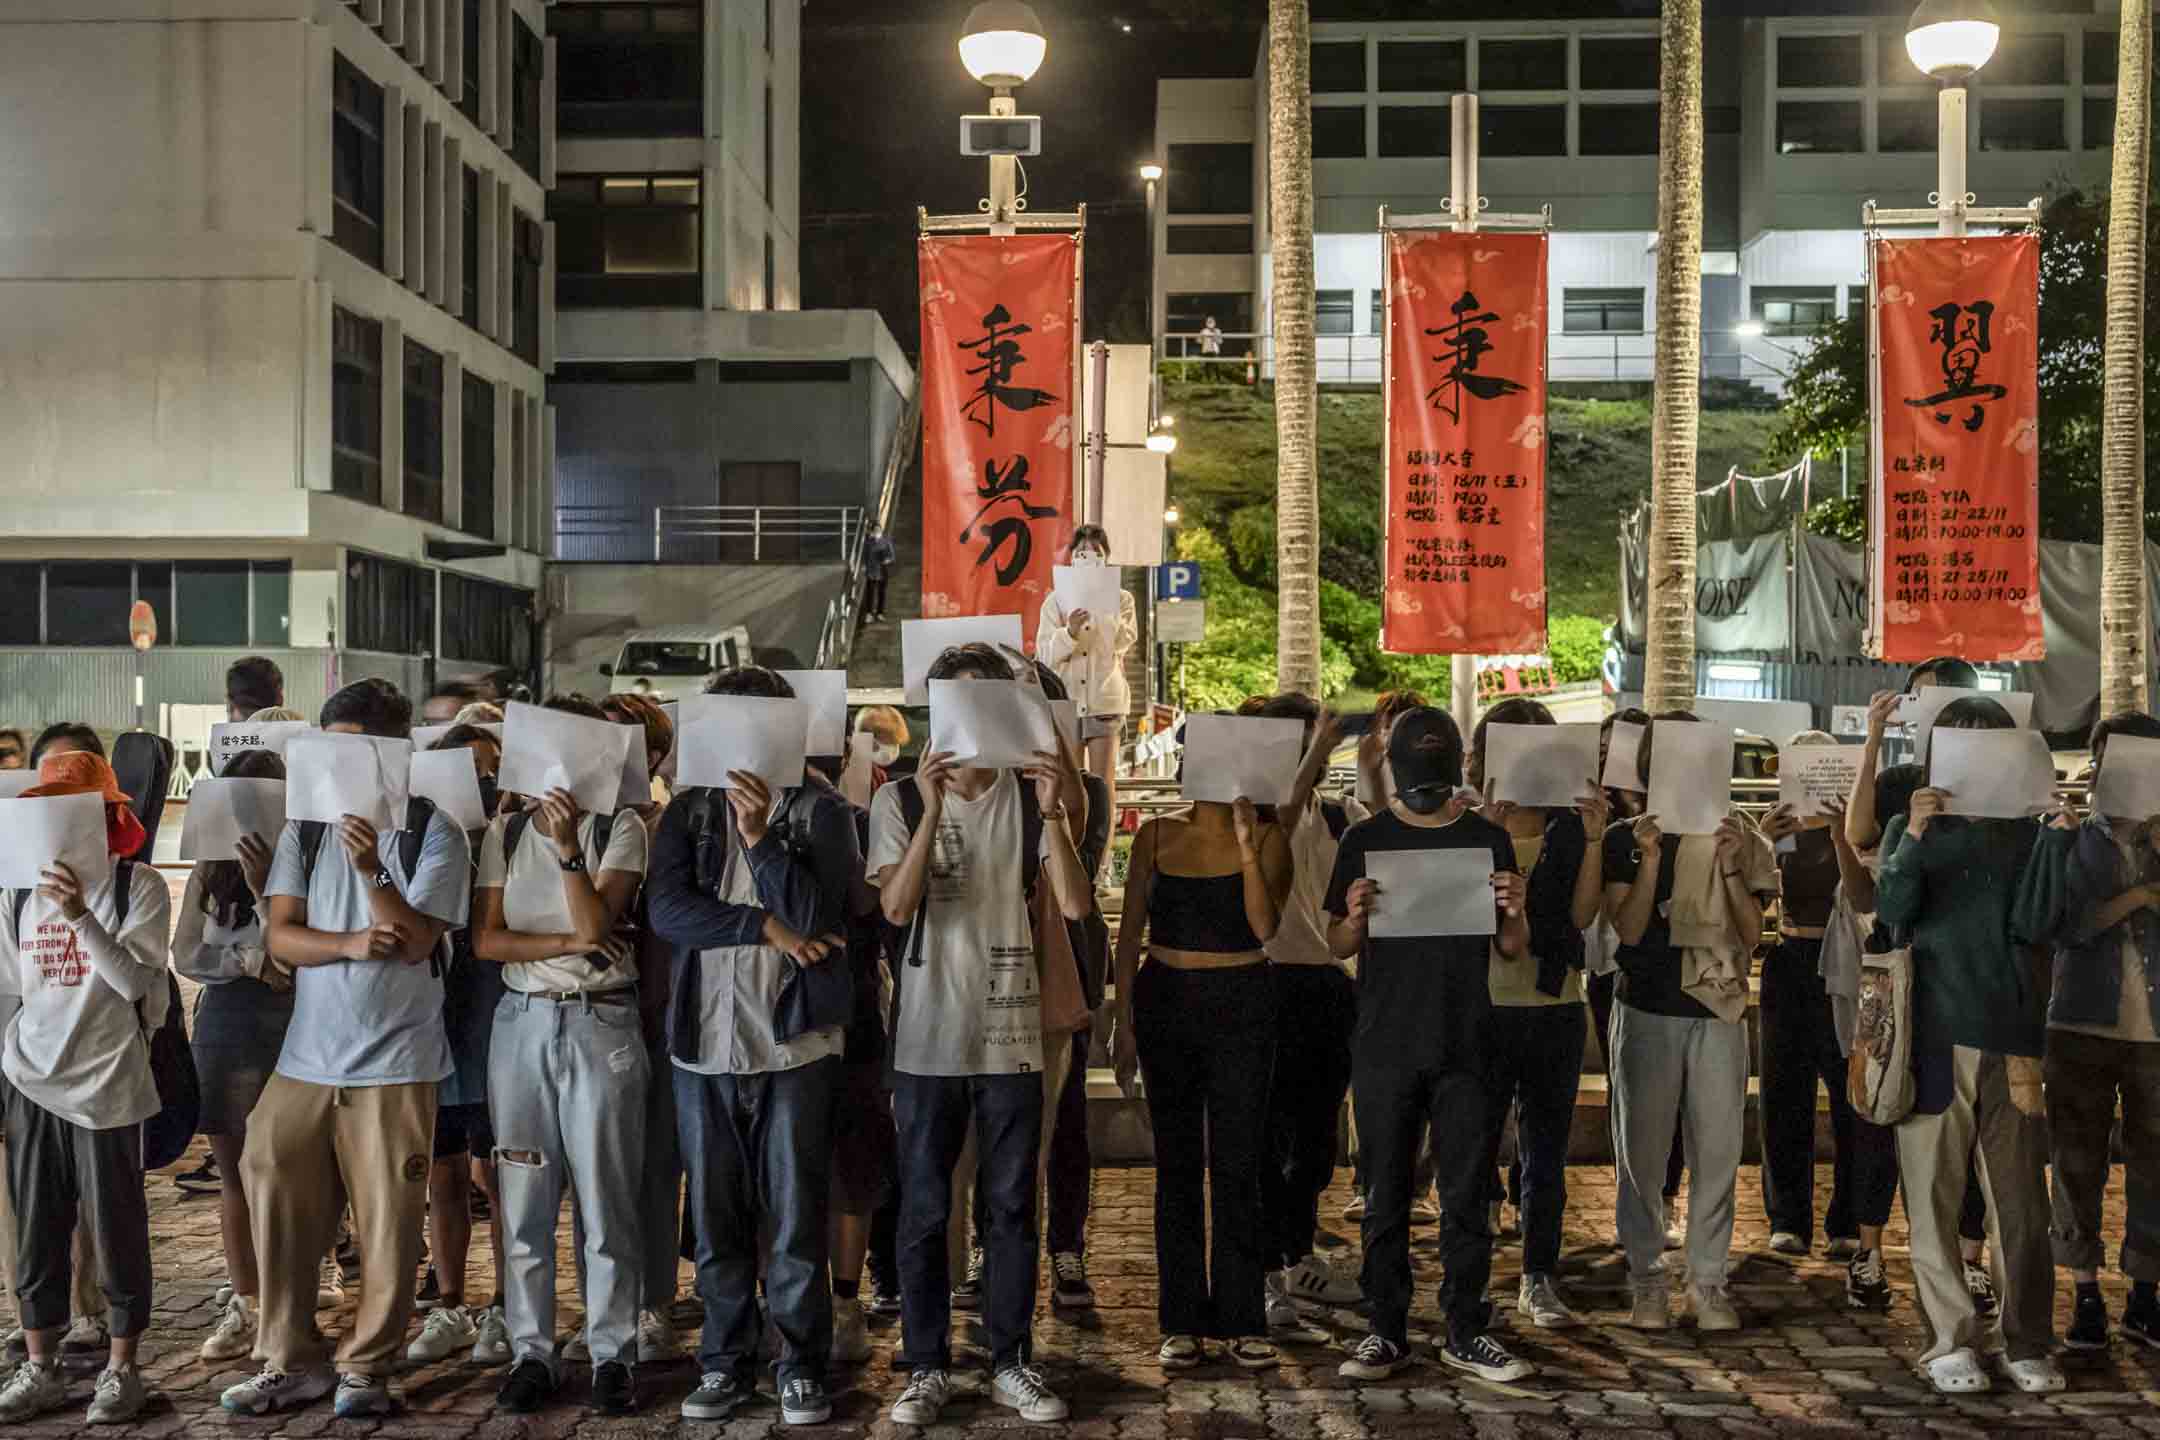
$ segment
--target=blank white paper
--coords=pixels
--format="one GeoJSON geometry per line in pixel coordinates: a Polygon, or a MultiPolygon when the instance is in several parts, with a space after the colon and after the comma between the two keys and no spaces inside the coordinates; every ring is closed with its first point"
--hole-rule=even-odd
{"type": "Polygon", "coordinates": [[[796,699],[803,701],[809,710],[808,755],[821,757],[838,756],[844,752],[847,724],[847,697],[848,679],[846,670],[781,670],[776,672],[788,683],[796,699]]]}
{"type": "MultiPolygon", "coordinates": [[[[416,751],[428,751],[451,730],[459,727],[453,724],[413,726],[411,737],[416,751]]],[[[504,725],[498,722],[478,722],[473,727],[488,733],[500,742],[504,725]]]]}
{"type": "Polygon", "coordinates": [[[235,859],[239,840],[252,833],[274,850],[284,827],[286,782],[277,780],[237,778],[205,778],[191,787],[185,807],[179,859],[186,861],[221,861],[235,859]]]}
{"type": "Polygon", "coordinates": [[[411,793],[431,800],[443,813],[467,833],[481,828],[488,822],[483,810],[473,750],[463,747],[450,750],[417,752],[413,758],[409,780],[411,793]]]}
{"type": "Polygon", "coordinates": [[[1601,776],[1601,784],[1609,788],[1639,793],[1645,788],[1638,766],[1638,751],[1646,727],[1636,722],[1615,721],[1611,727],[1605,761],[1601,776]]]}
{"type": "Polygon", "coordinates": [[[2091,796],[2094,812],[2110,818],[2142,822],[2160,815],[2160,739],[2118,734],[2108,740],[2091,796]]]}
{"type": "Polygon", "coordinates": [[[928,681],[930,736],[926,753],[949,751],[957,765],[985,769],[1019,768],[1033,763],[1034,751],[1055,753],[1057,745],[1056,721],[1047,698],[1037,687],[1016,681],[957,679],[928,681]]]}
{"type": "Polygon", "coordinates": [[[1493,786],[1493,799],[1531,807],[1569,809],[1592,787],[1598,770],[1599,726],[1593,722],[1553,725],[1490,724],[1486,727],[1484,772],[1493,786]]]}
{"type": "Polygon", "coordinates": [[[265,749],[283,756],[287,744],[293,736],[309,732],[315,727],[304,721],[215,723],[211,728],[208,760],[212,775],[221,775],[228,759],[247,750],[265,749]]]}
{"type": "Polygon", "coordinates": [[[1929,769],[1929,786],[1949,792],[1947,813],[1980,818],[2025,818],[2049,809],[2055,802],[2056,775],[2044,737],[2032,730],[1969,730],[1944,727],[1933,739],[1929,769]]]}
{"type": "Polygon", "coordinates": [[[1304,722],[1293,718],[1267,718],[1192,714],[1185,721],[1182,795],[1185,801],[1231,803],[1243,797],[1257,804],[1281,804],[1289,798],[1303,755],[1304,722]]]}
{"type": "Polygon", "coordinates": [[[0,798],[11,799],[20,797],[25,790],[35,787],[39,782],[40,776],[36,769],[25,768],[17,770],[0,771],[0,798]]]}
{"type": "Polygon", "coordinates": [[[1729,814],[1735,736],[1724,724],[1680,721],[1653,721],[1654,735],[1646,812],[1656,817],[1661,833],[1678,835],[1711,835],[1729,814]]]}
{"type": "Polygon", "coordinates": [[[286,811],[287,820],[336,823],[348,814],[366,820],[381,832],[403,825],[412,753],[410,740],[316,731],[291,738],[284,749],[287,772],[286,811]]]}
{"type": "Polygon", "coordinates": [[[1497,930],[1497,902],[1491,887],[1492,853],[1480,848],[1433,849],[1368,851],[1365,858],[1366,876],[1379,884],[1380,894],[1367,931],[1373,939],[1387,939],[1453,935],[1492,935],[1497,930]]]}
{"type": "Polygon", "coordinates": [[[619,806],[629,748],[642,745],[642,729],[512,701],[506,708],[499,782],[500,790],[529,798],[541,798],[556,787],[570,791],[580,811],[590,813],[611,813],[619,806]]]}
{"type": "Polygon", "coordinates": [[[1004,646],[1016,651],[1024,651],[1020,615],[1011,614],[902,621],[901,630],[905,704],[927,705],[926,681],[930,667],[944,650],[953,646],[978,642],[1004,646]]]}
{"type": "Polygon", "coordinates": [[[1094,624],[1115,626],[1121,613],[1123,589],[1122,570],[1115,566],[1060,566],[1053,566],[1053,593],[1064,614],[1069,617],[1077,611],[1087,610],[1094,624]]]}
{"type": "Polygon", "coordinates": [[[678,736],[679,779],[682,786],[731,788],[728,771],[753,773],[775,791],[803,784],[809,709],[800,699],[707,695],[684,699],[678,736]]]}
{"type": "Polygon", "coordinates": [[[105,800],[97,793],[0,800],[0,889],[31,889],[41,883],[41,872],[57,861],[66,864],[89,893],[109,878],[112,868],[107,843],[105,800]]]}

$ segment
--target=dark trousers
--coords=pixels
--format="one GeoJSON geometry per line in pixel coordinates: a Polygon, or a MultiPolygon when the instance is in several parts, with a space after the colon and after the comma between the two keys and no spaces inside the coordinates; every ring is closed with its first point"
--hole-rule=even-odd
{"type": "Polygon", "coordinates": [[[95,1228],[100,1285],[108,1305],[107,1325],[113,1338],[138,1337],[148,1325],[152,1300],[152,1270],[140,1124],[95,1130],[74,1125],[24,1097],[11,1083],[4,1086],[7,1178],[16,1219],[16,1289],[21,1322],[26,1330],[61,1329],[69,1325],[73,1282],[74,1233],[80,1217],[95,1228]]]}
{"type": "Polygon", "coordinates": [[[696,1282],[705,1317],[699,1359],[701,1374],[730,1373],[746,1386],[754,1380],[759,1339],[757,1294],[762,1228],[772,1235],[763,1289],[781,1340],[780,1383],[799,1377],[823,1381],[831,1347],[833,1319],[828,1267],[833,1118],[842,1061],[832,1056],[795,1069],[764,1074],[704,1075],[673,1067],[679,1141],[697,1237],[696,1282]]]}
{"type": "Polygon", "coordinates": [[[1405,1346],[1413,1286],[1409,1247],[1409,1217],[1415,1160],[1421,1136],[1430,1133],[1441,1209],[1439,1242],[1443,1271],[1440,1300],[1452,1340],[1465,1341],[1487,1330],[1491,1312],[1486,1300],[1493,1244],[1485,1201],[1496,1152],[1497,1130],[1488,1124],[1484,1074],[1475,1070],[1407,1067],[1380,1057],[1359,1057],[1354,1065],[1353,1092],[1367,1180],[1367,1208],[1362,1230],[1364,1257],[1361,1287],[1372,1306],[1372,1332],[1405,1346]]]}
{"type": "Polygon", "coordinates": [[[1312,1254],[1320,1197],[1333,1179],[1339,1138],[1341,1106],[1349,1084],[1352,1034],[1357,1020],[1354,982],[1336,965],[1271,965],[1275,996],[1276,1038],[1262,1177],[1262,1194],[1269,1248],[1264,1258],[1270,1269],[1294,1266],[1312,1254]]]}
{"type": "Polygon", "coordinates": [[[1047,1249],[1052,1253],[1085,1254],[1085,1226],[1090,1213],[1092,1165],[1088,1128],[1086,1080],[1091,1034],[1084,1030],[1073,1036],[1073,1058],[1061,1096],[1052,1141],[1047,1180],[1047,1249]]]}
{"type": "Polygon", "coordinates": [[[903,1307],[902,1368],[950,1369],[950,1268],[948,1235],[954,1172],[973,1124],[978,1156],[977,1191],[985,1203],[983,1319],[996,1369],[1027,1359],[1031,1351],[1031,1323],[1037,1276],[1036,1182],[1042,1118],[1042,1076],[1034,1072],[1015,1075],[932,1077],[896,1073],[893,1086],[901,1198],[897,1240],[903,1307]]]}
{"type": "Polygon", "coordinates": [[[2125,1159],[2126,1225],[2119,1258],[2122,1271],[2133,1281],[2160,1282],[2160,1044],[2113,1040],[2060,1029],[2048,1031],[2045,1065],[2052,1172],[2052,1239],[2055,1263],[2071,1269],[2098,1270],[2103,1266],[2102,1203],[2109,1175],[2111,1135],[2119,1098],[2125,1159]]]}
{"type": "Polygon", "coordinates": [[[1854,1209],[1854,1115],[1847,1097],[1846,1061],[1840,1049],[1830,1001],[1819,974],[1821,941],[1786,937],[1766,955],[1761,972],[1759,1024],[1761,1182],[1764,1207],[1772,1232],[1789,1232],[1811,1243],[1814,1237],[1815,1123],[1818,1082],[1829,1092],[1834,1145],[1834,1180],[1823,1229],[1832,1240],[1858,1235],[1854,1209]]]}
{"type": "Polygon", "coordinates": [[[881,616],[886,608],[889,577],[882,575],[865,579],[862,614],[867,617],[881,616]]]}
{"type": "MultiPolygon", "coordinates": [[[[1900,1182],[1895,1128],[1875,1125],[1854,1114],[1852,1134],[1852,1215],[1855,1235],[1861,1226],[1886,1226],[1900,1182]]],[[[1960,1212],[1958,1231],[1961,1240],[1977,1243],[1986,1239],[1986,1200],[1975,1165],[1969,1166],[1960,1212]]]]}
{"type": "Polygon", "coordinates": [[[1164,1334],[1228,1339],[1265,1335],[1265,1271],[1267,1247],[1263,1242],[1262,1158],[1275,1036],[1274,989],[1265,963],[1226,969],[1180,970],[1152,960],[1142,965],[1134,985],[1133,1021],[1154,1137],[1160,1331],[1164,1334]]]}
{"type": "MultiPolygon", "coordinates": [[[[1585,988],[1602,1054],[1605,1071],[1609,1078],[1613,1069],[1611,1037],[1612,1016],[1615,1002],[1617,973],[1586,976],[1585,988]]],[[[1678,1195],[1684,1170],[1684,1127],[1676,1123],[1674,1137],[1662,1190],[1663,1196],[1668,1202],[1678,1195]]]]}
{"type": "Polygon", "coordinates": [[[1486,1093],[1490,1153],[1497,1154],[1511,1105],[1517,1116],[1516,1202],[1522,1217],[1524,1275],[1551,1274],[1557,1267],[1566,1202],[1566,1166],[1585,1045],[1585,1016],[1581,1004],[1542,1006],[1494,1006],[1489,1015],[1486,1093]]]}

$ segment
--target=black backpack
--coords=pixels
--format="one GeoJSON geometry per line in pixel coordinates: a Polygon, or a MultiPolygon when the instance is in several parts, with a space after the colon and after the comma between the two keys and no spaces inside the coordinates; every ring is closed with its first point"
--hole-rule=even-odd
{"type": "MultiPolygon", "coordinates": [[[[532,811],[518,811],[506,817],[504,839],[504,869],[507,880],[510,863],[531,823],[532,811]]],[[[628,941],[635,949],[641,946],[644,924],[644,907],[641,894],[626,910],[614,929],[614,936],[628,941]]],[[[617,814],[594,812],[593,850],[604,862],[617,814]]],[[[583,958],[598,969],[607,969],[611,963],[604,952],[592,952],[583,958]]]]}
{"type": "Polygon", "coordinates": [[[153,853],[177,755],[173,744],[162,736],[146,731],[130,731],[117,736],[109,759],[122,791],[132,797],[129,804],[145,831],[145,841],[136,855],[122,858],[148,860],[153,853]]]}
{"type": "MultiPolygon", "coordinates": [[[[195,1135],[200,1115],[200,1085],[185,1024],[185,1006],[176,978],[168,968],[168,1010],[156,1031],[145,1030],[151,1068],[161,1110],[142,1123],[144,1170],[160,1169],[182,1158],[195,1135]]],[[[133,860],[121,859],[114,864],[114,933],[124,928],[130,907],[133,860]]],[[[13,911],[19,946],[22,921],[31,891],[23,889],[13,893],[13,911]]]]}
{"type": "MultiPolygon", "coordinates": [[[[424,796],[409,796],[404,826],[399,832],[398,860],[408,883],[415,878],[427,831],[436,810],[435,804],[424,796]]],[[[329,823],[320,821],[299,821],[299,838],[303,867],[302,885],[305,892],[311,893],[313,876],[330,828],[329,823]]],[[[443,946],[439,946],[430,960],[431,975],[439,979],[444,976],[443,946]]]]}

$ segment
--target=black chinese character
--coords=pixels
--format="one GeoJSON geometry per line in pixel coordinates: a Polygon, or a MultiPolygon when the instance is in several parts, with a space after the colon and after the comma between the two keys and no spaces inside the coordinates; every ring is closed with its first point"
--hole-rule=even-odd
{"type": "Polygon", "coordinates": [[[1950,301],[1931,310],[1930,342],[1942,346],[1941,367],[1947,387],[1933,395],[1904,401],[1911,407],[1931,409],[1938,423],[1951,423],[1953,402],[1972,400],[1967,416],[1958,423],[1969,432],[1978,432],[1985,418],[1984,401],[2006,398],[2007,390],[2002,385],[1975,383],[1982,356],[1991,352],[1991,326],[1994,303],[1977,300],[1965,306],[1950,301]]]}
{"type": "Polygon", "coordinates": [[[1000,586],[1012,585],[1027,569],[1032,553],[1031,521],[1054,517],[1058,513],[1054,506],[1035,506],[1027,503],[1029,462],[1026,456],[1016,456],[1001,469],[995,460],[984,462],[984,479],[977,487],[977,496],[986,502],[958,539],[966,543],[979,532],[984,543],[975,563],[979,566],[990,563],[1002,549],[1008,552],[997,564],[996,579],[1000,586]],[[1004,501],[1012,501],[1019,513],[1004,513],[985,522],[991,510],[1004,501]]]}
{"type": "Polygon", "coordinates": [[[1494,349],[1484,325],[1498,322],[1499,316],[1493,312],[1478,313],[1480,302],[1467,290],[1449,307],[1454,319],[1452,324],[1423,332],[1442,339],[1443,352],[1430,358],[1448,367],[1441,383],[1428,392],[1427,400],[1459,423],[1462,397],[1465,391],[1475,399],[1490,400],[1526,389],[1520,382],[1497,376],[1476,373],[1482,358],[1494,349]]]}
{"type": "Polygon", "coordinates": [[[981,377],[980,386],[961,407],[964,416],[994,437],[996,408],[1001,405],[1014,410],[1029,410],[1057,399],[1049,391],[1008,385],[1016,368],[1027,360],[1016,339],[1033,332],[1031,325],[1011,323],[1011,315],[1001,303],[996,305],[983,318],[984,336],[958,343],[957,348],[973,351],[982,364],[968,369],[967,374],[981,377]]]}

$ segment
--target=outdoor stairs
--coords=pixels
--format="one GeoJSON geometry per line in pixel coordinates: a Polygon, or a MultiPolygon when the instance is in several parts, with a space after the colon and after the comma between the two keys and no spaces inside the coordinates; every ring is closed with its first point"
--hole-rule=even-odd
{"type": "Polygon", "coordinates": [[[919,452],[906,463],[892,512],[891,525],[897,560],[888,585],[887,620],[880,624],[862,624],[857,631],[848,669],[850,690],[899,688],[903,682],[900,622],[920,617],[922,536],[921,469],[919,452]]]}

